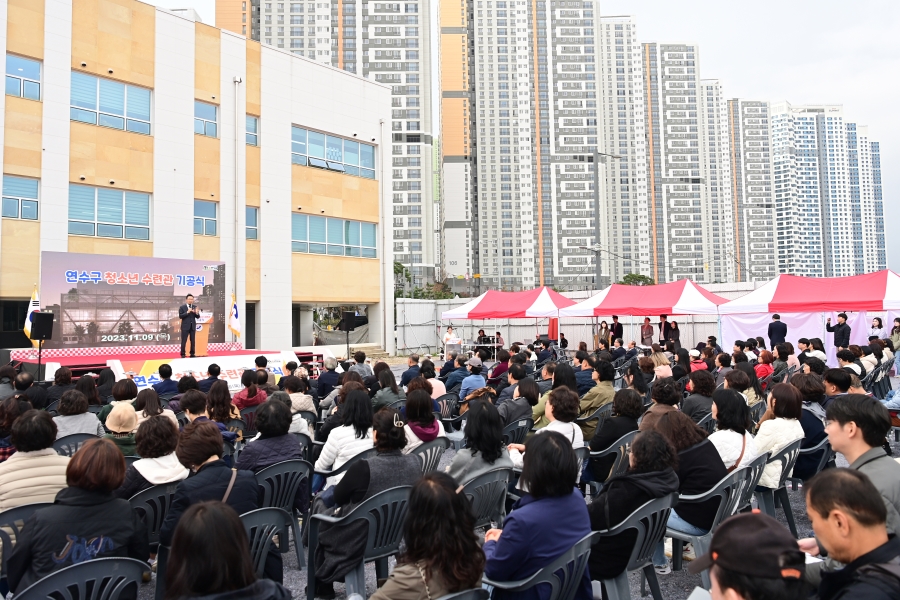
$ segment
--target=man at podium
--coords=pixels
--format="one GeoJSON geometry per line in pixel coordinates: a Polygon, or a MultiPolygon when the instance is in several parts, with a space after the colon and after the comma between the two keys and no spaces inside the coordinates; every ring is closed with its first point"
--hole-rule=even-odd
{"type": "Polygon", "coordinates": [[[188,338],[190,338],[191,346],[191,351],[190,356],[195,358],[196,350],[196,321],[199,314],[199,308],[194,305],[194,298],[192,294],[187,294],[185,298],[185,304],[181,305],[179,309],[179,317],[181,320],[181,348],[180,357],[185,358],[185,348],[188,338]]]}

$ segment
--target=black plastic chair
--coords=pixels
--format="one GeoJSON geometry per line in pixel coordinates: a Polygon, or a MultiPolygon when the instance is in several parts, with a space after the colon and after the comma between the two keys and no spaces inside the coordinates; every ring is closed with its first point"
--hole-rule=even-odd
{"type": "Polygon", "coordinates": [[[309,411],[300,411],[300,415],[307,421],[309,432],[314,433],[319,425],[319,421],[318,417],[315,412],[309,411]]]}
{"type": "Polygon", "coordinates": [[[312,463],[311,459],[313,442],[311,437],[308,435],[300,433],[294,433],[289,435],[291,435],[295,437],[300,445],[301,451],[307,460],[312,463]]]}
{"type": "Polygon", "coordinates": [[[61,456],[71,457],[79,450],[84,443],[90,440],[98,439],[97,435],[78,433],[65,436],[56,440],[53,444],[54,450],[61,456]]]}
{"type": "Polygon", "coordinates": [[[150,569],[149,565],[141,561],[129,558],[98,558],[70,566],[50,574],[15,595],[16,600],[44,600],[51,598],[58,600],[117,600],[122,597],[137,597],[143,574],[150,569]]]}
{"type": "Polygon", "coordinates": [[[552,562],[545,566],[529,577],[523,580],[507,582],[496,582],[485,577],[483,583],[502,590],[517,592],[528,590],[542,584],[550,585],[550,593],[546,600],[573,600],[581,586],[592,544],[599,535],[595,532],[591,532],[580,540],[569,550],[552,562]]]}
{"type": "Polygon", "coordinates": [[[606,590],[606,595],[609,600],[623,600],[630,599],[630,588],[628,580],[628,572],[641,570],[649,585],[654,600],[663,600],[652,559],[656,547],[664,537],[667,523],[672,507],[678,502],[678,494],[674,493],[663,497],[649,501],[633,511],[624,521],[605,530],[597,531],[598,536],[594,543],[599,542],[604,538],[616,536],[630,530],[636,530],[637,536],[628,563],[624,571],[615,578],[601,581],[606,590]]]}
{"type": "Polygon", "coordinates": [[[291,520],[291,515],[280,508],[266,507],[243,513],[240,517],[248,537],[251,560],[257,577],[263,578],[266,560],[273,537],[278,534],[280,539],[287,536],[286,524],[291,520]]]}
{"type": "Polygon", "coordinates": [[[405,408],[406,403],[406,399],[399,399],[389,404],[388,407],[395,410],[399,411],[405,408]]]}
{"type": "Polygon", "coordinates": [[[519,419],[508,424],[503,428],[502,437],[504,441],[504,445],[514,443],[519,444],[524,443],[526,437],[534,425],[534,421],[530,417],[522,419],[519,419]]]}
{"type": "MultiPolygon", "coordinates": [[[[666,527],[666,537],[672,538],[673,570],[681,570],[683,542],[692,543],[697,557],[708,552],[713,534],[720,523],[734,513],[749,475],[749,469],[743,467],[727,475],[711,489],[703,494],[679,496],[678,503],[700,503],[715,498],[719,498],[719,504],[710,531],[702,535],[692,535],[666,527]]],[[[701,576],[704,589],[710,589],[711,584],[708,570],[702,572],[701,576]]]]}
{"type": "Polygon", "coordinates": [[[399,486],[381,492],[362,502],[347,515],[340,517],[333,517],[319,514],[311,515],[309,522],[309,553],[307,585],[307,600],[314,600],[316,580],[315,575],[315,555],[318,545],[319,529],[321,524],[326,523],[336,527],[345,527],[361,520],[365,520],[369,526],[362,559],[357,567],[345,575],[346,593],[348,597],[354,593],[365,594],[365,562],[376,561],[376,577],[385,579],[388,575],[388,557],[398,552],[402,536],[403,524],[406,517],[411,486],[399,486]]]}
{"type": "Polygon", "coordinates": [[[486,472],[464,483],[462,492],[468,499],[471,505],[471,509],[475,518],[475,528],[487,527],[493,523],[501,526],[506,514],[506,501],[509,482],[513,472],[507,468],[501,468],[486,472]]]}
{"type": "Polygon", "coordinates": [[[257,432],[255,428],[255,414],[259,405],[245,408],[240,411],[241,419],[245,422],[246,426],[244,437],[246,439],[251,439],[256,436],[257,432]]]}
{"type": "Polygon", "coordinates": [[[47,405],[45,411],[49,412],[54,414],[54,417],[58,412],[58,408],[59,400],[54,400],[54,401],[47,405]]]}
{"type": "Polygon", "coordinates": [[[190,421],[186,416],[182,410],[175,414],[176,420],[178,421],[179,427],[183,428],[188,425],[190,421]]]}
{"type": "MultiPolygon", "coordinates": [[[[813,454],[819,451],[823,453],[819,460],[816,470],[814,474],[821,472],[834,457],[835,453],[832,448],[827,436],[815,446],[808,448],[801,448],[798,455],[813,454]]],[[[796,492],[798,484],[804,482],[800,478],[792,477],[787,478],[791,483],[791,489],[796,492]]]]}
{"type": "Polygon", "coordinates": [[[751,416],[754,422],[754,423],[758,423],[765,413],[767,409],[767,403],[765,400],[761,400],[750,407],[751,416]]]}
{"type": "Polygon", "coordinates": [[[624,473],[628,467],[628,451],[639,431],[635,430],[624,435],[606,449],[596,452],[590,452],[590,459],[595,460],[615,454],[616,458],[610,470],[608,478],[624,473]]]}
{"type": "Polygon", "coordinates": [[[476,588],[474,589],[470,589],[447,595],[438,598],[435,600],[488,600],[490,596],[489,592],[482,588],[476,588]]]}
{"type": "Polygon", "coordinates": [[[159,543],[160,530],[164,522],[177,487],[178,482],[158,485],[142,491],[130,498],[129,502],[136,513],[144,519],[148,529],[148,539],[151,545],[159,543]]]}
{"type": "MultiPolygon", "coordinates": [[[[304,460],[294,459],[277,463],[259,471],[256,475],[256,480],[261,492],[260,508],[277,508],[282,510],[287,516],[285,523],[293,533],[295,550],[297,555],[298,565],[302,569],[304,565],[300,531],[297,520],[298,516],[294,508],[297,494],[304,479],[311,482],[312,465],[304,460]]],[[[288,540],[285,536],[279,539],[282,553],[288,550],[288,540]]]]}
{"type": "Polygon", "coordinates": [[[703,429],[709,434],[715,433],[717,422],[713,419],[711,414],[708,414],[701,419],[697,424],[697,425],[703,429]]]}
{"type": "Polygon", "coordinates": [[[18,538],[22,527],[18,524],[21,522],[23,527],[25,521],[36,511],[53,505],[52,501],[51,502],[35,503],[23,505],[0,512],[0,546],[3,550],[2,555],[2,562],[0,562],[0,579],[5,579],[7,572],[7,563],[14,547],[13,540],[18,538]]]}
{"type": "Polygon", "coordinates": [[[326,478],[338,475],[345,472],[354,463],[360,460],[365,460],[376,455],[377,451],[374,447],[372,449],[366,450],[355,456],[350,459],[340,467],[331,471],[321,470],[316,470],[313,472],[326,478]]]}
{"type": "Polygon", "coordinates": [[[802,438],[789,444],[769,458],[767,465],[777,462],[781,464],[781,472],[777,488],[761,488],[756,492],[760,511],[774,518],[776,517],[776,508],[780,505],[784,512],[790,530],[794,537],[798,536],[786,486],[786,481],[793,469],[799,456],[802,438]]]}
{"type": "Polygon", "coordinates": [[[411,454],[418,456],[422,463],[422,474],[437,470],[442,457],[446,449],[450,447],[451,443],[449,439],[445,437],[439,437],[431,441],[424,443],[412,450],[411,454]]]}
{"type": "Polygon", "coordinates": [[[589,422],[594,420],[598,420],[595,430],[598,430],[603,424],[605,420],[611,416],[613,408],[613,403],[611,402],[600,407],[588,416],[576,418],[575,423],[578,424],[589,422]]]}
{"type": "Polygon", "coordinates": [[[447,418],[452,418],[458,406],[459,398],[457,394],[451,393],[446,393],[435,399],[441,408],[442,419],[447,418]]]}
{"type": "Polygon", "coordinates": [[[104,406],[98,405],[89,405],[88,408],[88,412],[97,415],[102,412],[104,406]]]}
{"type": "Polygon", "coordinates": [[[737,506],[736,512],[749,512],[752,508],[752,498],[756,487],[761,477],[769,457],[768,451],[757,457],[743,468],[749,469],[749,474],[737,506]]]}

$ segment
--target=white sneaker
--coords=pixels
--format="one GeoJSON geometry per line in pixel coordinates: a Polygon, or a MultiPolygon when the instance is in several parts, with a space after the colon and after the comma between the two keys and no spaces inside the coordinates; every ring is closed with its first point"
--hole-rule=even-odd
{"type": "Polygon", "coordinates": [[[602,600],[602,586],[601,582],[596,580],[591,580],[592,590],[592,596],[593,600],[602,600]]]}
{"type": "Polygon", "coordinates": [[[667,561],[666,565],[662,566],[654,566],[655,572],[656,570],[657,575],[667,575],[672,572],[670,563],[667,561]]]}
{"type": "Polygon", "coordinates": [[[685,544],[683,551],[683,560],[688,561],[692,561],[696,559],[696,555],[692,544],[685,544]]]}

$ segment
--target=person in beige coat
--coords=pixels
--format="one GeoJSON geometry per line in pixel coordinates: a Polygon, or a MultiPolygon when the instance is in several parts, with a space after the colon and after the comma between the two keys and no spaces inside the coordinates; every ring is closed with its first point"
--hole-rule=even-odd
{"type": "Polygon", "coordinates": [[[11,432],[12,443],[18,451],[0,465],[0,511],[31,503],[48,502],[52,503],[60,490],[67,487],[66,474],[69,458],[58,455],[52,446],[56,438],[57,427],[49,413],[32,409],[22,414],[14,423],[11,432]]]}
{"type": "Polygon", "coordinates": [[[464,495],[456,493],[457,484],[451,476],[441,472],[431,472],[424,475],[413,487],[410,493],[408,514],[404,524],[405,552],[398,557],[397,565],[381,588],[372,596],[370,600],[432,600],[449,594],[480,587],[486,558],[474,532],[474,520],[464,495]],[[440,528],[438,522],[444,523],[440,528]]]}

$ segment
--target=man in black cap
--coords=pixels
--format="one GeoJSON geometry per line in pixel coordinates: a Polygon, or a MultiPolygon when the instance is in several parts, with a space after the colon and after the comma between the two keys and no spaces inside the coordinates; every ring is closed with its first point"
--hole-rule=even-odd
{"type": "Polygon", "coordinates": [[[711,584],[711,597],[717,600],[790,600],[807,597],[809,587],[805,580],[805,554],[798,549],[797,542],[786,528],[773,518],[759,513],[744,513],[729,518],[718,527],[712,539],[709,552],[691,563],[688,569],[690,573],[697,574],[709,568],[711,584]]]}

